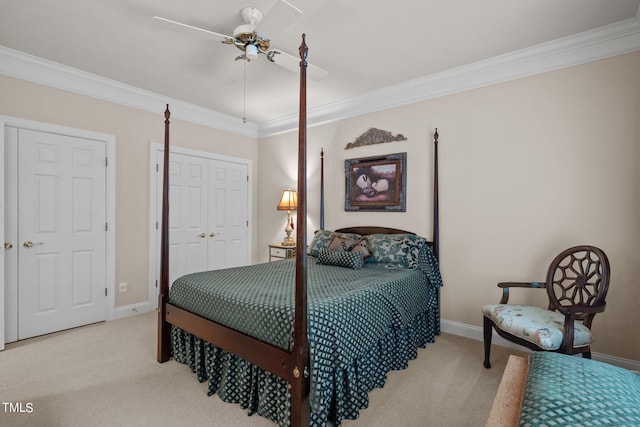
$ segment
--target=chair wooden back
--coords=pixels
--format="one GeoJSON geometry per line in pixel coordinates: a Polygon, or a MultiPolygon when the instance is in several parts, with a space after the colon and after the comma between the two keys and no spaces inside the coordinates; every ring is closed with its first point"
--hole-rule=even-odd
{"type": "MultiPolygon", "coordinates": [[[[547,291],[549,299],[549,309],[562,312],[563,308],[570,307],[576,309],[584,307],[604,306],[610,279],[610,267],[608,258],[602,250],[596,247],[587,245],[582,245],[566,249],[553,260],[548,270],[547,277],[547,291]]],[[[587,327],[591,327],[591,322],[596,313],[592,312],[582,312],[578,310],[575,316],[575,320],[581,320],[587,327]]]]}

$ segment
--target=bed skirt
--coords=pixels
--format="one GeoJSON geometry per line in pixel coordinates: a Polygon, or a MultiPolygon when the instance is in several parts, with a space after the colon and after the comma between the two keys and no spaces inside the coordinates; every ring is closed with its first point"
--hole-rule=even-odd
{"type": "MultiPolygon", "coordinates": [[[[436,307],[418,314],[411,322],[403,326],[390,326],[383,337],[374,345],[348,363],[337,364],[334,360],[334,366],[314,367],[311,382],[311,425],[315,427],[325,426],[329,420],[337,427],[343,419],[357,419],[360,410],[368,407],[368,393],[375,388],[384,386],[389,371],[407,368],[409,361],[417,357],[417,349],[425,347],[427,343],[434,342],[436,335],[440,333],[439,311],[436,307]]],[[[208,395],[217,394],[223,401],[240,404],[251,415],[256,413],[273,421],[282,427],[290,425],[290,405],[286,382],[273,374],[264,371],[238,357],[174,326],[171,333],[172,352],[175,360],[190,366],[200,382],[208,381],[208,395]]]]}

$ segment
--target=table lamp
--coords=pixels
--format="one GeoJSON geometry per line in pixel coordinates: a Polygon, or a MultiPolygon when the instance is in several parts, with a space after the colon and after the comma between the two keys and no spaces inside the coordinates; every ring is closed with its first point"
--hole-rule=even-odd
{"type": "Polygon", "coordinates": [[[291,210],[297,210],[297,196],[296,191],[289,189],[283,191],[281,199],[277,206],[277,210],[287,210],[287,224],[284,230],[287,235],[282,243],[283,246],[295,246],[295,242],[293,237],[290,236],[293,230],[293,224],[291,216],[291,210]]]}

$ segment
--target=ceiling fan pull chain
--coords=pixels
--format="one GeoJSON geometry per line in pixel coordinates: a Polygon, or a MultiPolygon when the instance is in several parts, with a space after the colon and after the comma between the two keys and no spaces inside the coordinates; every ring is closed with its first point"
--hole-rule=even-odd
{"type": "Polygon", "coordinates": [[[243,61],[243,124],[246,124],[246,73],[246,65],[247,61],[245,58],[243,61]]]}

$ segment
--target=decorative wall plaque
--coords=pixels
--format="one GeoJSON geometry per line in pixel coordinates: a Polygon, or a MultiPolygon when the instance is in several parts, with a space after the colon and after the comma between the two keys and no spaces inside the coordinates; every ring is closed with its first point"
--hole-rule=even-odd
{"type": "Polygon", "coordinates": [[[346,145],[345,149],[349,149],[362,146],[384,143],[396,141],[402,141],[408,139],[401,134],[398,134],[394,136],[391,132],[382,130],[375,128],[370,128],[370,129],[358,137],[356,139],[354,142],[351,142],[346,145]]]}

